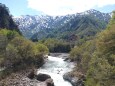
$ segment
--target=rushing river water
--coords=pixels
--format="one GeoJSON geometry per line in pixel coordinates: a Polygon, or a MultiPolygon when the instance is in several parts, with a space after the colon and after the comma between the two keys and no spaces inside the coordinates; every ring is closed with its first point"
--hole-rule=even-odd
{"type": "Polygon", "coordinates": [[[42,73],[49,74],[53,80],[55,85],[56,86],[73,86],[71,84],[63,79],[63,74],[67,72],[71,71],[74,66],[74,64],[72,63],[63,61],[64,59],[56,57],[50,56],[48,56],[48,60],[46,62],[43,66],[44,67],[41,67],[38,71],[38,73],[42,73]]]}

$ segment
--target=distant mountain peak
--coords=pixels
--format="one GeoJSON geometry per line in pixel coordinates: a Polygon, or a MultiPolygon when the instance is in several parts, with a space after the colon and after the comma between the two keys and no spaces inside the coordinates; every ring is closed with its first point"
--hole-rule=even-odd
{"type": "Polygon", "coordinates": [[[103,13],[94,9],[90,9],[92,10],[88,10],[84,12],[73,14],[71,14],[63,16],[57,16],[53,17],[55,16],[43,15],[34,15],[36,16],[30,15],[23,15],[19,17],[14,17],[15,22],[19,25],[19,28],[20,30],[23,34],[25,36],[29,38],[30,38],[35,34],[39,32],[43,32],[46,35],[48,35],[49,32],[51,32],[51,30],[58,29],[63,27],[65,28],[63,28],[64,30],[63,31],[67,29],[67,27],[64,27],[66,24],[70,25],[68,27],[74,27],[71,25],[75,25],[73,26],[76,27],[74,26],[79,27],[81,26],[76,26],[79,21],[81,21],[82,17],[90,16],[91,17],[90,15],[95,16],[92,18],[96,18],[98,20],[102,21],[107,24],[111,17],[111,14],[109,13],[103,13]],[[78,21],[76,20],[81,19],[78,21]]]}
{"type": "Polygon", "coordinates": [[[90,12],[100,12],[100,11],[93,9],[91,9],[86,11],[90,12]]]}

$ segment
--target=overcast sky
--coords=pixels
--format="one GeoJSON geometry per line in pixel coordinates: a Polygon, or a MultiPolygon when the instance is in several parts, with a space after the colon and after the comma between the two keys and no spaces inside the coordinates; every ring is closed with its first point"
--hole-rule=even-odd
{"type": "Polygon", "coordinates": [[[0,3],[2,3],[6,5],[10,10],[10,13],[15,16],[24,15],[38,15],[43,13],[54,16],[59,15],[63,15],[72,14],[85,11],[91,9],[95,9],[105,13],[110,12],[114,10],[115,10],[115,0],[0,0],[0,3]]]}

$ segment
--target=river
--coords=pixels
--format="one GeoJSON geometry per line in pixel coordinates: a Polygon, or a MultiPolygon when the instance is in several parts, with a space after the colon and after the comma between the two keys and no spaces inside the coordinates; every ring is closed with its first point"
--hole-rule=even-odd
{"type": "Polygon", "coordinates": [[[57,56],[59,57],[49,56],[48,57],[48,58],[46,62],[38,71],[38,73],[42,73],[49,74],[53,80],[55,85],[56,86],[73,86],[71,84],[63,79],[63,74],[67,72],[71,71],[74,66],[74,63],[70,62],[68,62],[64,61],[63,56],[61,57],[57,56]]]}

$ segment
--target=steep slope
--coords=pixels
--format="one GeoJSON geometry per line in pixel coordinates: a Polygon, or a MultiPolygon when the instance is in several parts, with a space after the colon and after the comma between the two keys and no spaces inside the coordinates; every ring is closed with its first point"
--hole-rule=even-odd
{"type": "MultiPolygon", "coordinates": [[[[80,45],[78,45],[71,50],[70,55],[70,59],[75,60],[77,65],[76,66],[74,70],[73,72],[72,70],[71,76],[73,76],[79,78],[80,82],[80,86],[82,84],[84,84],[84,86],[115,86],[115,55],[114,51],[115,53],[115,12],[114,10],[112,18],[107,27],[107,28],[98,34],[97,34],[96,38],[86,41],[80,45]],[[84,76],[86,77],[84,81],[84,77],[81,77],[81,75],[86,75],[84,76]]],[[[76,84],[75,82],[75,86],[77,86],[78,85],[78,83],[76,84]]],[[[68,76],[67,75],[66,80],[68,80],[68,76]]]]}
{"type": "MultiPolygon", "coordinates": [[[[62,27],[58,29],[59,31],[60,33],[61,31],[61,35],[63,33],[67,33],[68,32],[69,34],[70,30],[72,32],[75,32],[73,33],[81,37],[88,36],[93,36],[94,35],[99,31],[105,28],[106,28],[107,23],[105,21],[101,20],[96,17],[92,15],[85,15],[83,16],[78,16],[74,19],[70,20],[70,22],[69,22],[62,27]]],[[[67,35],[69,35],[68,33],[67,35]]]]}
{"type": "Polygon", "coordinates": [[[5,28],[11,30],[15,30],[19,32],[20,33],[19,29],[18,28],[18,27],[13,20],[11,15],[9,14],[9,10],[5,5],[0,3],[0,30],[1,28],[4,29],[5,28]]]}
{"type": "Polygon", "coordinates": [[[79,36],[81,37],[91,35],[95,35],[96,32],[100,31],[100,30],[105,28],[109,21],[111,17],[112,16],[108,13],[102,13],[98,11],[91,9],[93,10],[90,10],[80,13],[70,15],[62,16],[58,16],[54,17],[46,15],[42,16],[32,16],[28,15],[17,17],[19,18],[14,18],[15,22],[19,25],[20,30],[23,34],[25,36],[28,38],[35,39],[47,38],[49,37],[64,38],[64,39],[69,35],[70,35],[71,31],[73,33],[74,31],[74,34],[79,36]]]}

